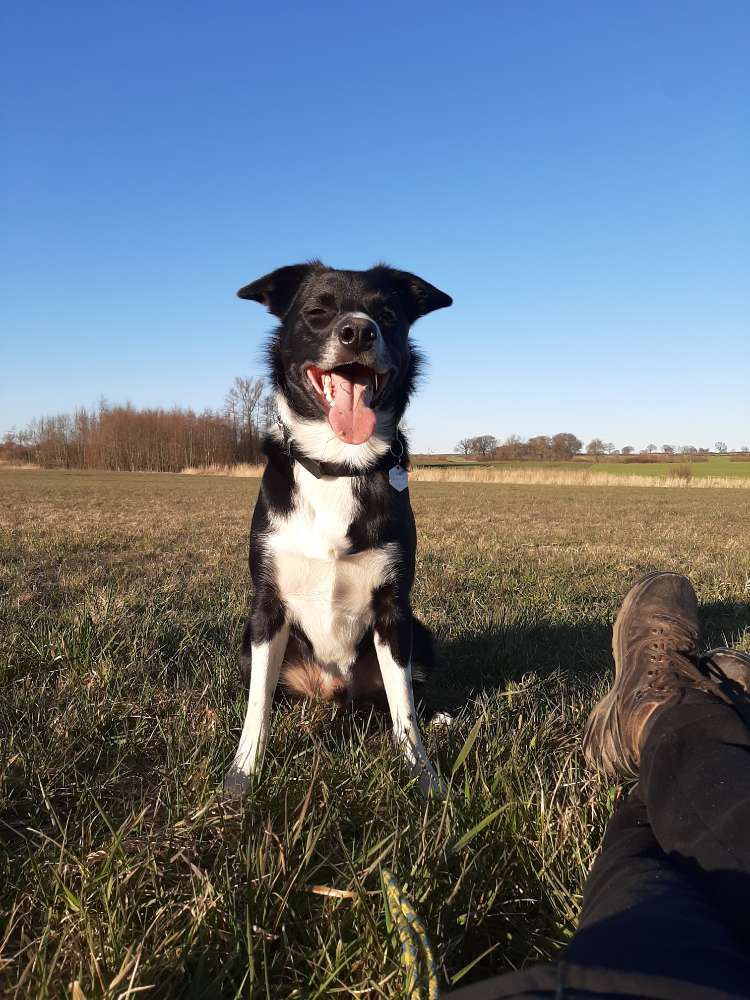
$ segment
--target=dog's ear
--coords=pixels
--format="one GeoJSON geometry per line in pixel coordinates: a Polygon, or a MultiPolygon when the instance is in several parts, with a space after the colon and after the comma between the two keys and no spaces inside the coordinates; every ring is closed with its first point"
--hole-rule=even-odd
{"type": "Polygon", "coordinates": [[[410,323],[414,322],[419,318],[435,310],[451,306],[453,301],[451,297],[423,279],[409,272],[398,272],[401,298],[407,311],[410,323]]]}
{"type": "Polygon", "coordinates": [[[323,265],[318,260],[309,263],[285,266],[274,271],[241,288],[236,294],[241,298],[251,300],[261,303],[274,315],[282,320],[290,307],[302,283],[310,274],[322,269],[323,265]]]}

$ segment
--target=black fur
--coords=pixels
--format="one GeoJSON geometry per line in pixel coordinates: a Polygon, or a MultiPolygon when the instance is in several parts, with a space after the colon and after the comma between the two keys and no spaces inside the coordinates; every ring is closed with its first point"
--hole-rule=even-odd
{"type": "MultiPolygon", "coordinates": [[[[361,311],[377,321],[392,367],[392,374],[377,404],[393,413],[396,428],[415,388],[422,359],[408,339],[410,327],[420,316],[451,304],[451,298],[415,275],[380,265],[363,272],[332,270],[316,261],[282,268],[242,288],[238,296],[263,303],[281,322],[271,337],[267,351],[272,386],[297,418],[320,420],[323,412],[305,372],[308,365],[316,365],[330,347],[331,333],[339,317],[361,311]]],[[[373,635],[388,643],[396,663],[406,666],[411,656],[423,675],[432,665],[432,641],[428,630],[413,617],[409,600],[415,574],[416,529],[407,489],[399,493],[390,485],[387,470],[375,463],[351,478],[359,512],[348,526],[349,555],[395,543],[399,555],[392,579],[372,593],[373,625],[362,636],[358,649],[360,657],[373,651],[373,635]]],[[[274,573],[266,546],[272,515],[286,516],[294,509],[297,488],[294,475],[294,461],[284,434],[271,434],[264,445],[267,463],[251,525],[250,570],[255,591],[242,642],[243,676],[248,680],[252,642],[268,641],[284,623],[286,611],[274,580],[274,573]]],[[[408,468],[408,445],[399,431],[391,447],[408,468]]],[[[292,636],[307,656],[315,653],[301,628],[292,625],[292,636]]],[[[337,347],[344,363],[361,359],[347,356],[345,348],[337,347]]],[[[309,455],[317,461],[324,456],[309,455]]]]}

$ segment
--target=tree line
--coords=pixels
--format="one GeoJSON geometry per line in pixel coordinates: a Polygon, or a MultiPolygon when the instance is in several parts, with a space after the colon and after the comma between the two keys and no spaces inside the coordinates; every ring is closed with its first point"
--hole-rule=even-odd
{"type": "Polygon", "coordinates": [[[95,409],[78,408],[72,412],[36,418],[24,429],[8,433],[0,446],[0,458],[10,461],[32,463],[51,468],[78,469],[94,468],[117,471],[178,472],[190,466],[226,465],[260,461],[262,436],[274,416],[273,404],[262,379],[236,377],[227,393],[222,410],[205,410],[199,413],[187,408],[136,408],[130,404],[113,405],[103,400],[95,409]]]}
{"type": "MultiPolygon", "coordinates": [[[[711,449],[689,445],[662,444],[660,449],[653,443],[639,451],[629,444],[618,449],[614,444],[595,437],[584,448],[581,440],[572,433],[559,433],[551,436],[541,435],[525,439],[513,434],[500,443],[494,435],[487,434],[464,438],[457,443],[454,451],[465,456],[500,461],[517,460],[551,461],[568,461],[583,452],[596,460],[604,456],[647,456],[652,459],[659,451],[667,459],[677,455],[690,457],[711,455],[711,449]]],[[[716,441],[713,452],[720,455],[728,455],[729,449],[724,441],[716,441]]],[[[750,448],[746,445],[733,454],[750,454],[750,448]]]]}
{"type": "Polygon", "coordinates": [[[582,448],[582,441],[570,433],[559,433],[551,436],[541,435],[532,437],[526,440],[517,435],[512,435],[500,444],[494,435],[482,435],[463,439],[457,443],[455,451],[462,455],[501,460],[551,460],[564,461],[572,459],[582,448]]]}

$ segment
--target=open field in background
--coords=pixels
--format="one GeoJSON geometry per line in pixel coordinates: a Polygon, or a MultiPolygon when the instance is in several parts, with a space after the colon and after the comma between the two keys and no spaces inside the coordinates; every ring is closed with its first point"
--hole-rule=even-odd
{"type": "MultiPolygon", "coordinates": [[[[561,486],[608,486],[716,488],[750,489],[750,463],[726,463],[726,466],[741,468],[738,474],[723,473],[724,466],[717,465],[715,475],[696,473],[696,469],[705,470],[711,463],[674,463],[639,466],[604,463],[598,465],[573,462],[532,462],[479,464],[475,463],[463,463],[439,465],[422,465],[416,460],[409,475],[412,482],[431,482],[515,484],[561,486]],[[632,472],[644,468],[649,472],[632,472]]],[[[238,464],[233,466],[217,465],[184,469],[182,474],[196,476],[261,477],[263,465],[238,464]]]]}
{"type": "Polygon", "coordinates": [[[608,472],[595,467],[576,468],[576,463],[527,463],[514,467],[506,467],[501,462],[484,468],[428,467],[414,467],[410,474],[411,480],[417,482],[431,482],[521,484],[545,486],[601,487],[614,486],[642,489],[646,487],[732,489],[750,489],[750,478],[723,476],[694,476],[690,467],[673,466],[667,474],[631,474],[627,472],[634,466],[624,466],[624,472],[608,472]]]}
{"type": "MultiPolygon", "coordinates": [[[[678,469],[689,468],[691,479],[717,480],[727,478],[737,480],[750,479],[750,458],[746,461],[737,460],[730,456],[710,455],[706,460],[690,461],[688,456],[675,456],[671,461],[627,461],[623,459],[594,461],[585,456],[576,456],[572,461],[538,461],[491,462],[455,455],[414,455],[412,461],[415,470],[425,466],[425,471],[439,472],[444,468],[453,472],[475,470],[490,471],[495,475],[506,476],[510,473],[520,472],[529,475],[546,474],[549,482],[561,482],[556,477],[561,473],[584,476],[584,480],[592,484],[606,485],[610,476],[629,478],[646,477],[662,480],[661,485],[668,485],[678,469]]],[[[536,480],[528,477],[527,482],[545,482],[541,477],[536,480]]],[[[492,481],[515,481],[510,478],[497,478],[492,481]]]]}
{"type": "MultiPolygon", "coordinates": [[[[716,488],[750,488],[750,461],[739,461],[734,457],[713,455],[699,461],[689,461],[679,456],[668,462],[626,462],[622,459],[596,462],[579,455],[571,461],[520,461],[510,462],[484,461],[457,455],[418,455],[412,457],[412,480],[426,482],[468,482],[597,486],[620,485],[680,487],[689,486],[716,488]]],[[[181,474],[242,477],[260,477],[264,466],[242,463],[230,465],[219,464],[184,468],[181,474]]],[[[14,468],[32,471],[40,467],[30,465],[16,466],[0,461],[0,470],[14,468]]]]}
{"type": "Polygon", "coordinates": [[[11,997],[60,997],[77,981],[86,998],[143,994],[173,997],[400,997],[404,988],[397,943],[387,932],[378,874],[380,864],[392,868],[427,923],[445,985],[556,956],[574,927],[583,880],[599,843],[615,790],[584,774],[578,750],[581,728],[609,667],[610,624],[625,589],[644,572],[665,567],[690,574],[700,595],[707,644],[728,641],[750,651],[750,519],[744,490],[675,490],[414,483],[412,497],[420,533],[415,609],[436,632],[441,659],[432,694],[459,714],[454,728],[426,730],[426,743],[447,776],[476,721],[479,735],[453,778],[449,801],[425,805],[407,779],[381,719],[336,717],[320,706],[279,708],[264,771],[241,809],[222,806],[213,797],[235,745],[244,710],[235,655],[246,601],[246,534],[258,480],[242,477],[0,471],[0,995],[11,997]],[[345,892],[343,896],[320,895],[320,886],[345,892]]]}

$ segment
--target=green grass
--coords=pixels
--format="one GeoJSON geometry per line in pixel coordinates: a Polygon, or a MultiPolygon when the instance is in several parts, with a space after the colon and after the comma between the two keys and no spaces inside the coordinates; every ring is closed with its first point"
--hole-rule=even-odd
{"type": "Polygon", "coordinates": [[[76,982],[86,998],[133,995],[136,990],[160,997],[401,997],[405,985],[396,941],[388,930],[379,883],[379,866],[391,867],[428,925],[444,986],[557,956],[575,926],[584,879],[598,846],[615,791],[585,774],[579,754],[579,732],[609,668],[609,626],[625,590],[638,576],[659,566],[690,573],[702,601],[706,640],[750,647],[750,523],[742,491],[415,484],[412,495],[421,537],[415,607],[438,636],[440,661],[432,692],[460,714],[452,729],[426,729],[428,750],[448,777],[476,721],[478,737],[453,777],[448,802],[425,804],[410,783],[382,719],[335,717],[323,706],[278,709],[268,757],[242,808],[224,806],[213,796],[235,747],[244,708],[235,655],[246,600],[246,532],[257,483],[252,479],[4,471],[0,475],[0,683],[0,995],[11,997],[60,997],[76,982]],[[318,894],[315,885],[349,892],[343,899],[318,894]]]}
{"type": "Polygon", "coordinates": [[[674,462],[637,463],[609,462],[605,460],[587,465],[590,470],[605,472],[618,475],[668,476],[678,466],[687,465],[695,478],[713,477],[750,478],[750,461],[731,461],[728,456],[711,455],[706,462],[691,462],[678,459],[674,462]]]}

